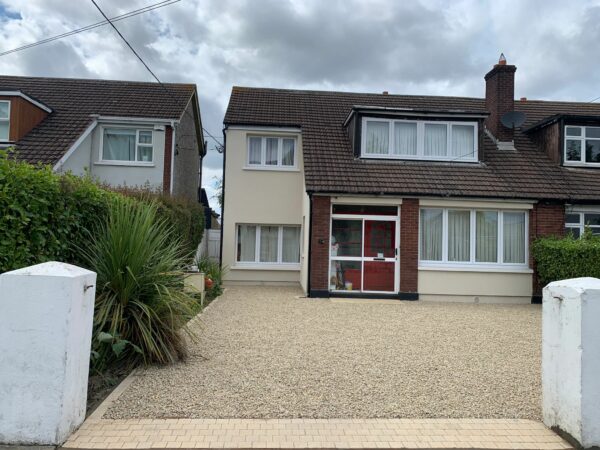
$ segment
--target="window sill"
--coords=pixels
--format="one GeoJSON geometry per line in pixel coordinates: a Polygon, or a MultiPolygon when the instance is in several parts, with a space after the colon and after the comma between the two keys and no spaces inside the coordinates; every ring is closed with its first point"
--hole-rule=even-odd
{"type": "Polygon", "coordinates": [[[268,270],[291,271],[298,271],[301,269],[300,264],[242,264],[238,263],[238,264],[231,266],[229,270],[268,270]]]}
{"type": "Polygon", "coordinates": [[[445,271],[468,272],[485,272],[508,273],[515,273],[532,274],[533,270],[527,266],[493,265],[486,266],[478,265],[427,265],[421,264],[417,267],[419,271],[445,271]]]}
{"type": "Polygon", "coordinates": [[[300,170],[296,167],[292,167],[288,168],[280,166],[275,166],[271,167],[265,166],[249,166],[247,165],[243,167],[243,170],[256,171],[269,171],[292,172],[300,172],[300,170]]]}
{"type": "Polygon", "coordinates": [[[568,162],[564,161],[563,166],[567,167],[588,168],[600,168],[600,163],[596,163],[578,162],[568,162]]]}
{"type": "Polygon", "coordinates": [[[98,161],[93,164],[96,165],[117,166],[140,167],[155,167],[155,164],[152,162],[143,162],[121,161],[98,161]]]}
{"type": "Polygon", "coordinates": [[[372,159],[379,160],[406,161],[431,162],[444,162],[465,163],[469,163],[474,164],[480,161],[476,158],[459,158],[455,157],[437,158],[432,158],[420,156],[395,156],[385,155],[365,154],[361,154],[360,158],[366,160],[372,159]]]}

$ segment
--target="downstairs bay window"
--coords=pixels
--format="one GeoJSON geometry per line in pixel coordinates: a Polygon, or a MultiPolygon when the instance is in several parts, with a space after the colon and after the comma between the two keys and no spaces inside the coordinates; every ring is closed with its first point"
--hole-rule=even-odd
{"type": "Polygon", "coordinates": [[[240,224],[237,227],[236,261],[241,265],[245,264],[258,265],[298,265],[300,261],[300,226],[290,225],[270,225],[240,224]]]}
{"type": "Polygon", "coordinates": [[[486,267],[504,267],[527,268],[528,215],[526,211],[516,211],[438,208],[422,208],[420,214],[419,255],[420,265],[425,266],[473,267],[477,266],[486,267]]]}

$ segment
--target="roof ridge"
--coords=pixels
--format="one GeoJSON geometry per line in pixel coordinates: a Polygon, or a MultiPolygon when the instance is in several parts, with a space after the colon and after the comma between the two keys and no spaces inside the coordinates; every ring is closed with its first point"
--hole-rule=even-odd
{"type": "MultiPolygon", "coordinates": [[[[112,83],[127,84],[150,85],[155,85],[160,86],[159,82],[153,81],[120,80],[114,79],[88,78],[66,77],[51,77],[29,76],[7,75],[0,75],[0,83],[2,79],[24,80],[39,81],[66,81],[64,82],[72,81],[93,82],[112,83]]],[[[181,83],[163,82],[161,84],[173,86],[197,87],[195,83],[181,83]]]]}

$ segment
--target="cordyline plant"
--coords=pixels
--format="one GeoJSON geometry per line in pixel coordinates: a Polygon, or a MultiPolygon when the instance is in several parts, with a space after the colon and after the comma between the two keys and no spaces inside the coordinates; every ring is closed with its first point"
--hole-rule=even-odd
{"type": "Polygon", "coordinates": [[[90,235],[89,243],[82,249],[83,258],[89,268],[97,273],[97,283],[94,321],[93,366],[100,371],[110,363],[117,361],[127,364],[169,364],[187,356],[185,334],[190,332],[186,324],[193,314],[195,299],[183,292],[183,269],[188,259],[182,248],[181,242],[175,234],[171,226],[157,216],[155,204],[143,204],[119,197],[111,205],[107,220],[90,235]]]}

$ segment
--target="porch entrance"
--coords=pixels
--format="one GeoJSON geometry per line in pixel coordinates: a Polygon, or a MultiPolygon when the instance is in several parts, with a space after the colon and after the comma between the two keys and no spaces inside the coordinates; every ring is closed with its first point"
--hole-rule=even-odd
{"type": "Polygon", "coordinates": [[[399,223],[398,210],[396,206],[333,204],[332,208],[331,223],[329,291],[334,292],[355,293],[397,293],[399,289],[399,271],[398,267],[399,255],[399,223]]]}

